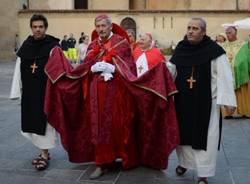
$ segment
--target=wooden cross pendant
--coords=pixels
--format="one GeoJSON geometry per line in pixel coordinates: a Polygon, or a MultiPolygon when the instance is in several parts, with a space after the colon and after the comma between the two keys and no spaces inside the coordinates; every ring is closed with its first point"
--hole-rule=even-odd
{"type": "Polygon", "coordinates": [[[38,67],[35,62],[29,67],[32,68],[32,73],[35,73],[35,71],[38,67]]]}
{"type": "Polygon", "coordinates": [[[189,82],[189,88],[192,89],[193,87],[193,83],[197,82],[195,81],[197,80],[193,79],[193,75],[192,77],[191,75],[189,79],[187,79],[187,82],[189,82]]]}

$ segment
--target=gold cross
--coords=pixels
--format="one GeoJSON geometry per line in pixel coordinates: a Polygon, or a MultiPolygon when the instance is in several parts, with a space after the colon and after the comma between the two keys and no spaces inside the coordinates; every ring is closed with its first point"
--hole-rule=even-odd
{"type": "Polygon", "coordinates": [[[33,65],[30,66],[31,69],[32,67],[32,73],[35,73],[35,71],[38,67],[34,61],[33,65]]]}
{"type": "Polygon", "coordinates": [[[193,75],[192,77],[191,75],[189,79],[187,79],[187,82],[189,82],[189,88],[192,89],[193,87],[193,83],[197,82],[195,81],[197,80],[193,79],[193,75]]]}
{"type": "Polygon", "coordinates": [[[141,72],[144,68],[141,66],[138,67],[139,73],[141,73],[141,72]]]}

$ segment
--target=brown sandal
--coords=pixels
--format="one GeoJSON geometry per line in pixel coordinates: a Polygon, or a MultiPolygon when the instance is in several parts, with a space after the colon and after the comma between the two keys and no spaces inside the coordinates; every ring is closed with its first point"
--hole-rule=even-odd
{"type": "MultiPolygon", "coordinates": [[[[42,154],[39,154],[38,157],[32,160],[32,165],[36,165],[41,158],[44,158],[40,155],[42,154]]],[[[50,160],[50,156],[48,152],[48,160],[50,160]]]]}
{"type": "Polygon", "coordinates": [[[34,165],[37,170],[40,171],[44,170],[48,167],[49,163],[48,159],[46,159],[42,157],[38,159],[37,158],[37,163],[35,164],[34,165]]]}
{"type": "Polygon", "coordinates": [[[208,184],[207,179],[205,178],[199,178],[198,180],[198,184],[208,184]]]}
{"type": "Polygon", "coordinates": [[[176,175],[179,176],[180,176],[184,175],[187,170],[186,168],[182,167],[179,165],[178,167],[177,165],[175,172],[176,170],[176,175]]]}

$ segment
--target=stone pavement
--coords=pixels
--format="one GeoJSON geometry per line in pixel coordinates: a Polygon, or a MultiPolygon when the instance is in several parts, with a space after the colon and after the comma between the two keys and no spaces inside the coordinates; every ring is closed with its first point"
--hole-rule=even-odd
{"type": "MultiPolygon", "coordinates": [[[[89,173],[93,170],[93,164],[73,164],[68,162],[65,153],[58,140],[58,146],[50,151],[52,159],[48,170],[39,172],[33,169],[31,163],[31,159],[38,154],[38,150],[27,140],[20,135],[20,102],[9,100],[8,97],[10,89],[12,75],[15,62],[0,62],[0,184],[192,184],[196,183],[196,174],[192,171],[188,171],[186,175],[182,177],[176,177],[174,173],[174,169],[177,164],[177,161],[175,152],[171,155],[168,170],[161,171],[153,170],[148,168],[142,167],[126,171],[119,169],[115,170],[95,181],[90,181],[88,178],[89,173]]],[[[213,184],[250,184],[250,119],[237,119],[235,120],[224,120],[223,125],[223,135],[222,146],[218,156],[217,169],[216,176],[207,180],[213,184]]]]}

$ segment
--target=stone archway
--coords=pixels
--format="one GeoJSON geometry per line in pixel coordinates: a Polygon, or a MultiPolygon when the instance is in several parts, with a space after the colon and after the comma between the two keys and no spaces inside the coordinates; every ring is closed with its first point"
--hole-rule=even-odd
{"type": "Polygon", "coordinates": [[[134,21],[135,20],[129,17],[127,17],[125,18],[121,21],[120,26],[126,30],[131,29],[133,30],[135,34],[135,39],[137,34],[136,29],[136,22],[134,21]]]}

